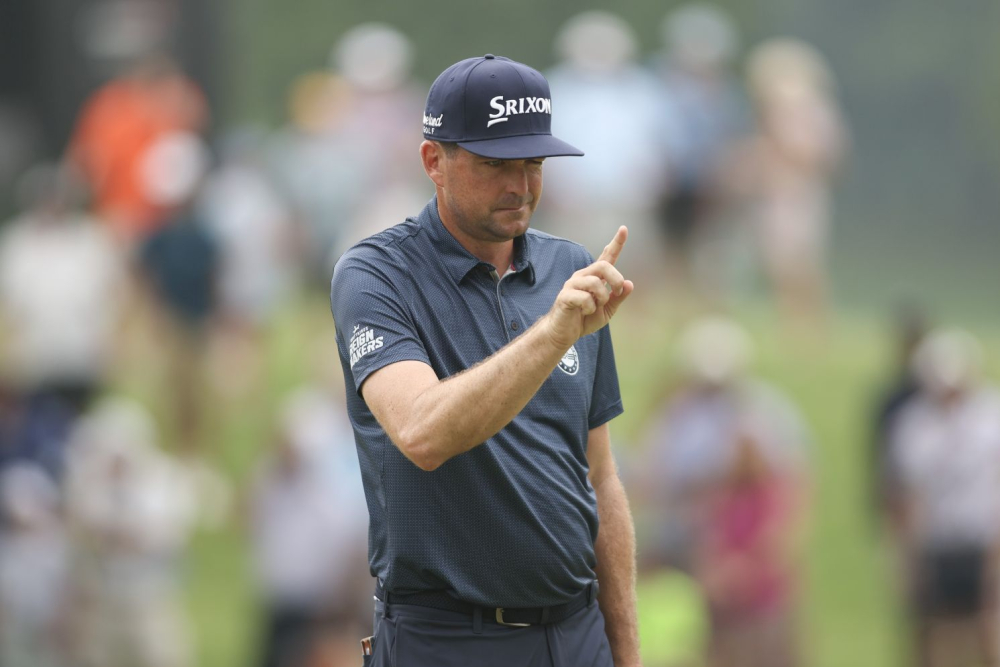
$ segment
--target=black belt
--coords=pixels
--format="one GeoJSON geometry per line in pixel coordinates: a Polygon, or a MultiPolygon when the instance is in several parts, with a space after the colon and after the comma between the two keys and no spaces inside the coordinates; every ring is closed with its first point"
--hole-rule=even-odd
{"type": "Polygon", "coordinates": [[[572,615],[587,606],[598,596],[598,584],[595,580],[582,591],[565,603],[546,607],[526,608],[499,608],[485,607],[462,601],[455,598],[443,591],[427,591],[407,594],[385,593],[380,581],[376,581],[376,597],[389,605],[400,604],[419,606],[470,615],[474,618],[481,615],[482,619],[502,625],[518,627],[556,623],[572,615]]]}

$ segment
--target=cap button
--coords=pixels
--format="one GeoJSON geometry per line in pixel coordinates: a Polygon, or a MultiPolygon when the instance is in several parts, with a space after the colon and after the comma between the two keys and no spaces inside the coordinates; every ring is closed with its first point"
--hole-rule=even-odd
{"type": "Polygon", "coordinates": [[[486,54],[484,57],[484,58],[489,60],[494,59],[495,59],[495,56],[492,54],[486,54]]]}

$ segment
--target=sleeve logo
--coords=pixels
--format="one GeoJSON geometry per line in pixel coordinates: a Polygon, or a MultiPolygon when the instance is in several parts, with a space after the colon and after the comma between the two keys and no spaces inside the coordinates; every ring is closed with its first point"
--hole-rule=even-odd
{"type": "Polygon", "coordinates": [[[576,375],[579,369],[579,357],[575,345],[570,347],[568,351],[564,355],[558,364],[558,368],[569,375],[576,375]]]}
{"type": "Polygon", "coordinates": [[[375,332],[369,327],[365,326],[355,325],[353,331],[350,341],[349,349],[350,355],[350,365],[352,369],[358,360],[373,351],[382,348],[384,341],[383,336],[375,336],[375,332]]]}

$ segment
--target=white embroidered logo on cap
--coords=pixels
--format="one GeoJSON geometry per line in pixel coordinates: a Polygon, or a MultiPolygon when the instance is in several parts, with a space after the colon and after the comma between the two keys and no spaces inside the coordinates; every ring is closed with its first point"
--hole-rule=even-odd
{"type": "Polygon", "coordinates": [[[434,134],[436,128],[442,127],[443,121],[443,113],[436,117],[430,116],[423,114],[423,131],[428,134],[434,134]]]}
{"type": "Polygon", "coordinates": [[[531,97],[512,99],[506,99],[501,95],[490,99],[490,106],[496,111],[489,115],[488,127],[509,120],[509,116],[530,113],[546,113],[551,115],[551,102],[550,98],[531,97]]]}

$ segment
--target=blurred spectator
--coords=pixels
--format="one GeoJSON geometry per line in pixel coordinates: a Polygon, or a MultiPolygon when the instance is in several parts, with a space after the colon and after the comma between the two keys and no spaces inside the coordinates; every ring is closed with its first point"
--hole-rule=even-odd
{"type": "Polygon", "coordinates": [[[349,223],[370,189],[368,185],[372,152],[359,136],[346,133],[343,129],[355,96],[353,90],[343,77],[322,72],[303,74],[294,83],[290,92],[288,124],[277,132],[270,147],[268,159],[277,185],[282,195],[290,204],[304,237],[305,272],[311,284],[328,291],[337,249],[343,245],[349,223]]]}
{"type": "Polygon", "coordinates": [[[73,546],[74,582],[79,594],[73,620],[80,654],[74,664],[91,667],[181,667],[192,664],[190,635],[180,596],[179,568],[198,515],[198,501],[188,475],[157,448],[156,429],[147,410],[126,399],[107,399],[81,420],[71,439],[67,491],[67,505],[73,546]]]}
{"type": "Polygon", "coordinates": [[[894,324],[896,363],[891,380],[878,397],[874,407],[871,460],[872,498],[876,517],[881,527],[883,519],[892,524],[894,513],[899,510],[897,494],[898,472],[893,469],[890,448],[891,437],[899,414],[918,394],[919,388],[913,369],[914,353],[926,335],[928,327],[926,315],[918,308],[905,304],[896,310],[894,324]]]}
{"type": "Polygon", "coordinates": [[[722,318],[709,318],[691,324],[682,334],[677,347],[683,382],[654,424],[644,460],[639,507],[640,527],[647,540],[640,549],[648,557],[693,573],[703,587],[711,617],[710,664],[724,667],[767,665],[777,667],[794,664],[795,635],[792,624],[796,596],[798,527],[806,510],[809,481],[806,431],[797,410],[777,390],[748,374],[752,346],[746,333],[735,324],[722,318]]]}
{"type": "Polygon", "coordinates": [[[826,308],[826,259],[830,222],[830,183],[847,147],[846,131],[837,104],[833,77],[823,57],[810,45],[791,39],[774,39],[757,46],[748,58],[747,75],[757,115],[756,134],[745,150],[739,181],[752,198],[753,220],[765,271],[782,311],[792,320],[820,324],[826,308]]]}
{"type": "Polygon", "coordinates": [[[200,197],[198,209],[218,247],[219,256],[218,277],[219,326],[212,354],[214,384],[230,395],[246,392],[260,386],[262,381],[263,335],[280,305],[285,302],[295,282],[296,242],[290,213],[266,175],[261,155],[264,138],[262,133],[249,127],[228,132],[224,139],[220,166],[208,176],[200,197]]]}
{"type": "Polygon", "coordinates": [[[709,662],[713,667],[791,667],[798,664],[796,644],[796,592],[801,547],[798,538],[802,512],[799,480],[774,467],[750,428],[736,435],[735,449],[730,451],[723,478],[711,496],[698,543],[698,574],[708,599],[712,618],[712,635],[709,662]]]}
{"type": "Polygon", "coordinates": [[[22,394],[36,402],[53,398],[73,412],[84,409],[90,398],[104,387],[119,321],[124,285],[123,262],[109,234],[92,218],[80,212],[80,189],[67,172],[52,165],[41,165],[26,173],[20,188],[22,213],[4,227],[0,236],[0,320],[4,375],[22,394]]]}
{"type": "Polygon", "coordinates": [[[77,411],[64,402],[48,396],[27,396],[0,381],[0,470],[13,465],[30,463],[41,468],[54,479],[60,479],[63,473],[66,441],[77,416],[77,411]]]}
{"type": "Polygon", "coordinates": [[[342,36],[330,53],[330,69],[343,77],[352,89],[351,103],[347,106],[340,126],[335,129],[364,143],[369,163],[356,164],[355,168],[369,169],[369,192],[374,192],[379,187],[398,182],[425,178],[422,171],[411,164],[424,106],[424,94],[410,79],[414,56],[412,43],[403,33],[390,25],[379,23],[366,23],[354,27],[342,36]]]}
{"type": "Polygon", "coordinates": [[[111,80],[92,94],[81,111],[69,147],[69,159],[80,171],[93,193],[94,212],[109,224],[119,240],[130,246],[140,241],[163,223],[170,210],[151,197],[142,171],[147,152],[165,136],[179,132],[198,132],[206,126],[208,113],[205,99],[194,83],[184,76],[173,61],[161,54],[144,57],[122,75],[111,80]]]}
{"type": "Polygon", "coordinates": [[[977,341],[965,332],[948,330],[930,333],[914,354],[913,368],[920,391],[900,412],[892,435],[891,450],[899,476],[902,506],[897,525],[898,542],[909,577],[911,609],[916,626],[917,664],[929,667],[994,664],[997,648],[996,567],[1000,537],[1000,391],[981,380],[982,352],[977,341]]]}
{"type": "Polygon", "coordinates": [[[652,240],[654,204],[667,175],[662,154],[650,146],[662,130],[657,79],[636,63],[638,45],[634,30],[617,15],[597,10],[580,13],[567,22],[556,37],[555,48],[561,62],[546,74],[556,106],[565,111],[553,117],[552,132],[586,151],[586,159],[563,161],[546,166],[547,228],[554,233],[582,242],[595,256],[621,223],[629,224],[629,252],[622,255],[626,273],[649,271],[659,263],[652,240]]]}
{"type": "Polygon", "coordinates": [[[742,441],[751,437],[772,470],[805,491],[808,479],[807,432],[801,417],[789,400],[775,388],[750,374],[751,344],[748,335],[734,323],[720,318],[708,318],[691,324],[682,334],[678,344],[678,359],[682,374],[681,383],[652,422],[643,459],[640,485],[639,524],[649,539],[642,551],[657,554],[660,561],[690,571],[694,569],[695,547],[712,497],[729,470],[742,441]]]}
{"type": "Polygon", "coordinates": [[[149,150],[143,168],[144,177],[152,200],[170,213],[162,226],[148,237],[138,251],[142,274],[159,309],[162,325],[158,328],[169,363],[171,397],[181,447],[187,452],[194,451],[200,431],[201,409],[204,404],[202,371],[209,323],[217,308],[217,285],[221,259],[218,245],[194,207],[194,200],[201,186],[207,165],[207,153],[199,138],[189,134],[172,134],[163,138],[149,150]]]}
{"type": "Polygon", "coordinates": [[[364,156],[352,165],[365,179],[354,213],[329,265],[326,284],[327,289],[334,261],[342,252],[358,241],[382,230],[407,213],[424,205],[433,193],[418,161],[412,160],[420,140],[418,128],[424,107],[424,88],[413,83],[411,76],[414,55],[411,40],[397,29],[382,23],[366,23],[354,27],[343,36],[331,51],[330,68],[345,79],[351,87],[351,104],[347,106],[342,125],[337,130],[354,142],[360,142],[358,149],[364,156]]]}
{"type": "Polygon", "coordinates": [[[664,107],[661,112],[660,131],[669,168],[669,179],[664,182],[658,216],[671,252],[669,267],[678,273],[675,278],[702,288],[718,289],[722,278],[718,254],[720,242],[718,225],[725,192],[722,181],[726,163],[745,130],[746,112],[744,97],[730,65],[738,45],[738,36],[732,19],[718,7],[703,2],[680,6],[665,17],[661,32],[665,49],[653,64],[661,77],[664,93],[664,107]]]}
{"type": "Polygon", "coordinates": [[[4,526],[0,544],[0,663],[6,667],[66,667],[70,666],[67,622],[70,598],[68,545],[62,520],[59,514],[59,493],[53,481],[39,468],[24,463],[6,469],[0,476],[0,502],[3,512],[4,526]]]}
{"type": "Polygon", "coordinates": [[[254,556],[266,606],[265,643],[260,663],[263,667],[307,667],[324,654],[330,665],[346,665],[356,656],[362,631],[364,604],[374,585],[367,573],[367,514],[351,427],[336,398],[317,388],[302,388],[286,400],[276,452],[262,463],[252,490],[251,515],[254,556]]]}
{"type": "Polygon", "coordinates": [[[430,195],[424,174],[410,157],[417,148],[424,96],[410,79],[414,52],[410,40],[394,27],[379,23],[365,23],[348,30],[331,50],[328,73],[309,73],[299,78],[292,89],[289,102],[290,124],[277,135],[270,157],[280,188],[293,206],[307,236],[306,251],[311,281],[327,292],[334,264],[340,253],[360,239],[378,231],[413,208],[422,206],[430,195]]]}

